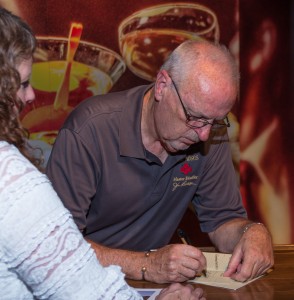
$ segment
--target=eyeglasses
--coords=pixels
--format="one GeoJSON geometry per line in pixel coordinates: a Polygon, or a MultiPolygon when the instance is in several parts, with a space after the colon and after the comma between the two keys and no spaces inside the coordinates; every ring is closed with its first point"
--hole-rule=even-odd
{"type": "Polygon", "coordinates": [[[214,128],[225,127],[230,127],[230,123],[228,118],[227,116],[222,120],[218,120],[220,121],[215,120],[212,122],[210,122],[204,119],[200,118],[198,118],[189,114],[186,109],[181,98],[176,85],[172,78],[170,77],[172,82],[174,86],[179,99],[183,109],[186,119],[186,125],[192,129],[201,128],[205,126],[210,125],[214,128]]]}

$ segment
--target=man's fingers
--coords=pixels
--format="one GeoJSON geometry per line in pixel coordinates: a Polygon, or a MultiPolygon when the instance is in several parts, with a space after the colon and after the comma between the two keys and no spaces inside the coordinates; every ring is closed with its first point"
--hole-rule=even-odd
{"type": "Polygon", "coordinates": [[[241,264],[242,258],[241,253],[237,252],[234,252],[231,258],[226,271],[224,272],[224,276],[226,277],[230,277],[235,273],[239,271],[240,271],[241,264]]]}
{"type": "Polygon", "coordinates": [[[160,268],[161,272],[166,274],[166,282],[181,282],[193,278],[198,274],[202,272],[202,270],[206,268],[206,258],[200,250],[193,246],[180,244],[174,245],[169,245],[162,248],[156,251],[156,256],[154,255],[155,259],[162,267],[160,268]]]}

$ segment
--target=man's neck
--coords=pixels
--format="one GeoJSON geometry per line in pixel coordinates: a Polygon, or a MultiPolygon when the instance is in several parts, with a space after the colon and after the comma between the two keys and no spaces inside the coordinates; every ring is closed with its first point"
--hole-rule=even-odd
{"type": "Polygon", "coordinates": [[[163,147],[158,137],[155,129],[154,118],[154,106],[156,105],[154,97],[154,88],[153,88],[147,92],[144,97],[143,104],[141,123],[141,131],[143,144],[145,148],[159,158],[162,163],[164,163],[168,155],[167,151],[163,147]]]}

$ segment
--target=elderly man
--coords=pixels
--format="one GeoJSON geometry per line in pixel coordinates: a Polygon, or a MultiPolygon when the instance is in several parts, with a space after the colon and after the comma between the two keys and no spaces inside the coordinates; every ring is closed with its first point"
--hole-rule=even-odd
{"type": "Polygon", "coordinates": [[[155,83],[149,86],[141,86],[125,91],[90,98],[82,102],[71,114],[59,133],[48,164],[47,173],[64,204],[71,211],[78,226],[95,250],[98,258],[104,265],[119,264],[128,278],[143,279],[159,283],[168,282],[180,282],[192,278],[206,267],[205,257],[198,248],[188,245],[167,245],[190,202],[194,205],[203,231],[208,233],[211,240],[219,251],[233,253],[226,275],[236,280],[243,281],[260,275],[273,265],[273,255],[270,235],[264,225],[248,221],[243,205],[234,173],[226,127],[230,125],[227,115],[236,101],[238,90],[239,75],[233,59],[225,47],[205,42],[187,41],[175,49],[159,71],[155,83]]]}

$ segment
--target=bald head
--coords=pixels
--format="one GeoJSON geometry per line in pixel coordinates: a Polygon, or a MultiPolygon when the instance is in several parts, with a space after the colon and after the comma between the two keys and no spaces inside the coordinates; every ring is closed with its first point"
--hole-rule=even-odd
{"type": "Polygon", "coordinates": [[[169,74],[178,79],[179,82],[201,72],[199,69],[202,66],[216,70],[220,68],[219,72],[226,72],[238,86],[239,76],[238,68],[233,57],[227,48],[223,45],[206,41],[190,40],[184,42],[177,47],[170,55],[161,68],[167,70],[169,74]]]}
{"type": "Polygon", "coordinates": [[[237,95],[239,86],[239,74],[237,66],[232,55],[225,46],[204,41],[186,41],[175,49],[164,64],[161,69],[165,69],[183,91],[190,91],[198,95],[203,100],[210,97],[212,93],[218,92],[222,94],[222,97],[228,101],[228,106],[233,105],[237,95]]]}

